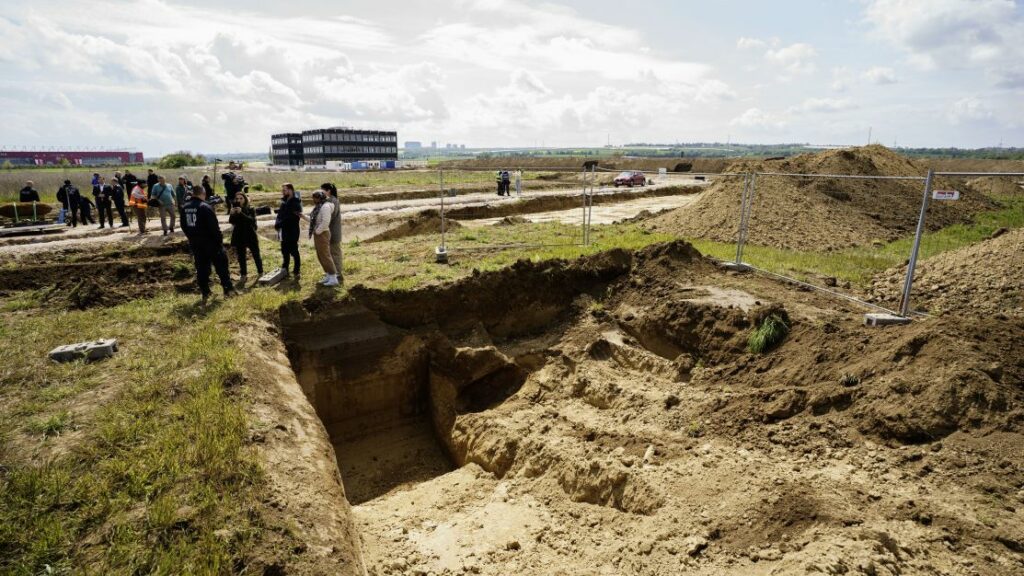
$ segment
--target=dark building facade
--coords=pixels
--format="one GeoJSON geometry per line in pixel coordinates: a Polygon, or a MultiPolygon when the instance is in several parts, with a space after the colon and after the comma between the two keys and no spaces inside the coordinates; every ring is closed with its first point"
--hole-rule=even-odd
{"type": "Polygon", "coordinates": [[[398,160],[397,131],[360,130],[349,128],[328,128],[304,131],[300,134],[280,134],[272,136],[272,162],[277,165],[291,165],[324,166],[331,162],[352,162],[382,160],[398,160]]]}
{"type": "Polygon", "coordinates": [[[272,135],[271,158],[272,164],[276,165],[291,166],[301,166],[304,164],[302,133],[282,133],[272,135]]]}
{"type": "Polygon", "coordinates": [[[139,152],[119,151],[113,150],[111,151],[0,151],[0,164],[9,163],[14,166],[34,166],[57,165],[64,161],[71,165],[90,166],[144,164],[143,154],[139,152]]]}

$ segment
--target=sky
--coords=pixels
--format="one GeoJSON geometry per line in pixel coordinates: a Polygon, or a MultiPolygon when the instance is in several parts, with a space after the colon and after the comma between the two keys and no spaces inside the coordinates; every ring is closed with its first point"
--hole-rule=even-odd
{"type": "Polygon", "coordinates": [[[158,155],[182,149],[200,152],[266,152],[271,133],[335,126],[398,130],[398,140],[464,144],[468,147],[591,146],[637,142],[707,142],[859,144],[876,141],[889,146],[940,147],[1024,146],[1024,0],[941,0],[609,1],[454,0],[429,2],[362,0],[0,0],[0,147],[121,147],[158,155]]]}

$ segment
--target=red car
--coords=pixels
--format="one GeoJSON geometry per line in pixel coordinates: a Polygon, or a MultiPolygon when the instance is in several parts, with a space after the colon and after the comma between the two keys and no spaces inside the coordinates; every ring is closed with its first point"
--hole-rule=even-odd
{"type": "Polygon", "coordinates": [[[637,171],[624,171],[617,176],[614,180],[614,186],[617,187],[621,185],[625,185],[631,187],[635,185],[645,186],[647,182],[645,175],[641,172],[637,171]]]}

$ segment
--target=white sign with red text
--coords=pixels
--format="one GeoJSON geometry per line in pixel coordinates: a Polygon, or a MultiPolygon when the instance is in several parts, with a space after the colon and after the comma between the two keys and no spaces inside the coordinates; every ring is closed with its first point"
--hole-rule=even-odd
{"type": "Polygon", "coordinates": [[[933,200],[945,200],[952,201],[959,200],[960,196],[960,192],[957,190],[933,190],[932,195],[933,200]]]}

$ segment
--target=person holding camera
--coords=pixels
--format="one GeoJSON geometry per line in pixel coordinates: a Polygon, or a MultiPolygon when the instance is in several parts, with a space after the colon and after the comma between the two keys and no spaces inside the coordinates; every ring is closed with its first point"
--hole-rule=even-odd
{"type": "Polygon", "coordinates": [[[121,227],[129,227],[129,218],[126,209],[125,194],[127,189],[125,186],[125,180],[120,171],[115,171],[110,187],[112,200],[122,222],[121,227]]]}
{"type": "Polygon", "coordinates": [[[175,225],[175,195],[174,190],[170,185],[166,183],[164,176],[157,176],[157,183],[152,186],[149,191],[148,199],[151,206],[155,204],[159,214],[163,235],[173,234],[175,225]],[[168,227],[167,220],[168,216],[170,222],[168,227]]]}
{"type": "Polygon", "coordinates": [[[263,268],[257,231],[257,220],[255,210],[250,204],[246,192],[237,192],[229,213],[229,221],[233,226],[230,243],[235,249],[239,265],[240,275],[240,282],[244,283],[247,277],[247,262],[246,251],[251,252],[258,276],[263,276],[263,268]]]}
{"type": "Polygon", "coordinates": [[[294,187],[291,183],[283,183],[282,188],[282,200],[276,216],[275,227],[278,232],[283,259],[282,268],[287,274],[290,261],[294,257],[294,275],[297,279],[300,274],[300,256],[298,245],[300,234],[299,222],[302,211],[302,202],[297,196],[294,187]]]}
{"type": "Polygon", "coordinates": [[[205,191],[200,187],[195,187],[191,197],[182,209],[182,218],[181,227],[189,242],[197,273],[197,280],[202,296],[202,303],[206,304],[211,293],[210,283],[211,267],[215,269],[226,297],[234,295],[235,291],[230,279],[227,257],[223,247],[223,238],[216,215],[212,207],[205,202],[206,196],[205,191]]]}

